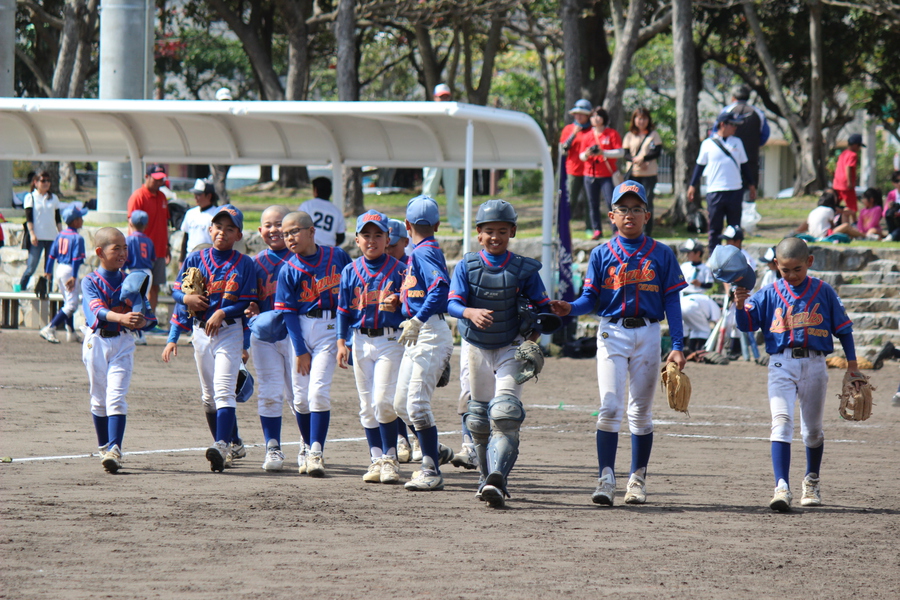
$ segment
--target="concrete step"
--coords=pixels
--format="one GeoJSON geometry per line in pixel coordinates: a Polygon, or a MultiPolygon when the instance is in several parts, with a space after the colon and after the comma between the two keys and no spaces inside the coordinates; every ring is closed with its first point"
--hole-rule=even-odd
{"type": "Polygon", "coordinates": [[[849,272],[837,271],[820,271],[810,270],[808,275],[821,279],[835,288],[845,284],[879,284],[900,286],[900,272],[866,271],[853,271],[849,272]]]}
{"type": "Polygon", "coordinates": [[[870,313],[889,312],[893,313],[900,312],[900,298],[842,298],[843,303],[848,312],[863,313],[870,313]]]}
{"type": "Polygon", "coordinates": [[[856,312],[848,311],[848,315],[853,322],[854,329],[867,330],[896,330],[900,329],[900,312],[895,313],[883,312],[856,312]]]}
{"type": "Polygon", "coordinates": [[[858,330],[854,327],[854,341],[856,346],[878,346],[879,350],[885,343],[889,341],[900,347],[900,330],[862,329],[858,330]]]}
{"type": "MultiPolygon", "coordinates": [[[[884,346],[884,344],[876,346],[874,345],[856,345],[855,348],[857,357],[864,357],[873,362],[874,359],[884,346]]],[[[845,356],[842,348],[837,340],[835,340],[835,350],[833,355],[843,357],[845,356]]],[[[900,365],[900,361],[888,359],[884,364],[885,367],[900,365]]]]}
{"type": "Polygon", "coordinates": [[[842,300],[846,298],[895,298],[900,297],[900,287],[896,284],[845,284],[838,286],[837,291],[842,300]]]}

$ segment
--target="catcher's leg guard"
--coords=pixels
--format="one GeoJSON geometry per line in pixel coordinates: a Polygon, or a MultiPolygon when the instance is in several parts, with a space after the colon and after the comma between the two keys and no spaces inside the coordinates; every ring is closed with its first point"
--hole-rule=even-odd
{"type": "Polygon", "coordinates": [[[487,450],[488,457],[488,473],[492,475],[496,472],[503,474],[503,492],[508,496],[506,489],[506,479],[514,465],[518,455],[519,439],[519,432],[521,425],[525,418],[525,412],[520,400],[513,396],[505,395],[494,398],[488,405],[488,411],[491,427],[491,435],[487,450]]]}
{"type": "Polygon", "coordinates": [[[483,481],[487,474],[487,447],[491,429],[490,422],[488,418],[488,404],[476,401],[470,397],[467,404],[467,411],[464,415],[464,423],[471,434],[474,444],[474,448],[478,459],[480,475],[483,481]]]}

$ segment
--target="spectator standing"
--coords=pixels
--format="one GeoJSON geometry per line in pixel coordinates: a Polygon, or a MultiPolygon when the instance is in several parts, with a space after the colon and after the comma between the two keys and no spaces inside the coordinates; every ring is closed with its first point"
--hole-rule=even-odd
{"type": "Polygon", "coordinates": [[[24,207],[26,215],[26,234],[30,243],[28,260],[25,271],[20,281],[21,290],[26,290],[30,279],[39,266],[46,262],[51,247],[58,234],[62,229],[61,225],[62,221],[59,206],[59,201],[56,195],[50,192],[51,182],[51,175],[46,171],[41,171],[32,178],[31,191],[24,197],[24,207]]]}
{"type": "Polygon", "coordinates": [[[597,106],[590,117],[592,128],[580,137],[579,156],[585,164],[586,185],[590,211],[591,227],[593,231],[592,240],[598,240],[602,235],[602,220],[600,206],[601,193],[608,211],[612,211],[613,175],[617,170],[616,158],[620,158],[624,155],[621,137],[617,131],[607,126],[609,118],[607,111],[597,106]]]}
{"type": "Polygon", "coordinates": [[[888,234],[900,228],[900,171],[895,171],[892,175],[891,180],[895,189],[889,191],[886,197],[883,213],[888,234]]]}
{"type": "Polygon", "coordinates": [[[346,227],[344,217],[340,209],[333,204],[330,200],[332,192],[332,183],[330,179],[323,177],[317,177],[312,182],[312,186],[314,198],[301,204],[297,211],[309,213],[315,227],[315,244],[322,246],[339,246],[344,242],[346,227]]]}
{"type": "Polygon", "coordinates": [[[218,195],[213,184],[198,178],[190,191],[194,194],[194,198],[197,205],[186,212],[179,229],[184,232],[181,250],[180,262],[184,261],[187,254],[195,249],[201,244],[213,244],[209,232],[212,219],[218,210],[218,195]]]}
{"type": "MultiPolygon", "coordinates": [[[[423,195],[436,198],[440,188],[442,179],[447,202],[447,222],[454,231],[460,231],[462,227],[462,217],[457,196],[458,180],[458,169],[451,168],[425,167],[423,171],[423,195]]],[[[450,87],[444,83],[440,83],[434,89],[433,98],[435,102],[451,102],[452,98],[450,87]]]]}
{"type": "Polygon", "coordinates": [[[630,179],[642,184],[646,190],[648,209],[651,215],[644,228],[645,235],[652,236],[653,218],[653,203],[658,175],[658,164],[657,160],[662,150],[662,140],[654,125],[651,114],[647,108],[639,107],[633,112],[629,130],[626,134],[623,143],[625,154],[624,158],[631,161],[631,166],[626,174],[624,179],[630,179]]]}
{"type": "MultiPolygon", "coordinates": [[[[707,204],[709,219],[709,247],[713,248],[718,244],[725,220],[727,225],[739,227],[741,220],[743,189],[743,181],[749,181],[747,159],[742,142],[735,134],[740,119],[728,112],[717,117],[715,133],[701,143],[700,149],[691,183],[687,191],[689,201],[693,202],[698,190],[702,175],[706,174],[707,182],[707,204]]],[[[750,187],[751,198],[755,200],[755,187],[750,187]]]]}
{"type": "Polygon", "coordinates": [[[575,102],[573,108],[569,110],[569,114],[573,116],[574,122],[564,127],[561,133],[560,142],[560,152],[566,154],[565,170],[569,201],[572,215],[580,215],[579,208],[587,205],[587,199],[584,180],[585,164],[579,157],[580,138],[591,129],[590,116],[593,108],[590,102],[584,98],[575,102]]]}
{"type": "Polygon", "coordinates": [[[839,156],[835,170],[832,186],[839,200],[843,201],[850,213],[851,221],[856,221],[857,205],[857,199],[855,188],[857,179],[858,155],[862,147],[866,147],[860,134],[851,134],[848,139],[848,146],[839,156]]]}
{"type": "Polygon", "coordinates": [[[170,253],[168,235],[168,204],[166,196],[160,189],[164,184],[167,177],[165,168],[157,163],[149,166],[146,172],[144,184],[133,193],[127,202],[127,212],[130,220],[133,211],[142,210],[148,214],[148,222],[145,233],[154,242],[155,258],[152,270],[153,274],[153,279],[149,288],[148,298],[154,313],[158,302],[159,286],[166,284],[166,266],[170,259],[170,253]]]}
{"type": "Polygon", "coordinates": [[[755,201],[759,174],[759,158],[760,148],[765,145],[770,135],[770,128],[764,113],[759,109],[749,104],[750,87],[745,84],[741,84],[733,87],[732,98],[732,103],[725,107],[721,114],[730,114],[741,120],[734,135],[742,140],[748,160],[747,180],[744,181],[744,200],[755,201]]]}

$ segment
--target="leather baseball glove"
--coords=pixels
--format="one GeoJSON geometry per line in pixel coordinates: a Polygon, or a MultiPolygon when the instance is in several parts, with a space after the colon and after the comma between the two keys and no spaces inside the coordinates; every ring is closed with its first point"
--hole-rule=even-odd
{"type": "Polygon", "coordinates": [[[871,416],[872,402],[872,392],[876,389],[869,384],[869,378],[860,372],[847,371],[844,376],[841,392],[838,396],[840,400],[839,414],[844,420],[861,421],[867,420],[871,416]]]}
{"type": "Polygon", "coordinates": [[[661,378],[663,387],[665,391],[670,408],[687,414],[692,389],[690,380],[687,375],[682,372],[674,362],[668,362],[662,367],[661,378]]]}
{"type": "MultiPolygon", "coordinates": [[[[185,295],[197,294],[202,296],[206,294],[206,285],[205,280],[199,268],[192,267],[185,270],[182,278],[181,289],[185,295]]],[[[189,314],[193,317],[197,317],[201,315],[189,310],[189,314]]]]}
{"type": "Polygon", "coordinates": [[[520,363],[514,378],[517,384],[522,384],[532,378],[536,378],[543,368],[544,362],[544,357],[543,352],[539,345],[532,341],[526,340],[517,348],[514,359],[520,363]]]}

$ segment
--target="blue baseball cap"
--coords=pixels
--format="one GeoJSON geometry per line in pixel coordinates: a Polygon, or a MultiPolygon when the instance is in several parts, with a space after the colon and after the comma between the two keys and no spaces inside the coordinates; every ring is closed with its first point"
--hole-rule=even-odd
{"type": "Polygon", "coordinates": [[[135,210],[131,212],[130,220],[133,226],[138,227],[146,226],[149,220],[149,215],[145,211],[139,210],[135,210]]]}
{"type": "Polygon", "coordinates": [[[715,278],[720,281],[731,283],[750,290],[756,285],[756,273],[750,266],[740,249],[734,246],[723,245],[715,248],[707,264],[712,271],[715,278]]]}
{"type": "Polygon", "coordinates": [[[80,203],[74,203],[65,207],[61,212],[61,216],[65,223],[69,224],[78,218],[82,218],[88,213],[88,209],[83,209],[80,203]]]}
{"type": "Polygon", "coordinates": [[[413,224],[421,224],[433,226],[439,222],[440,218],[437,202],[429,196],[425,195],[421,195],[411,199],[408,203],[406,211],[406,220],[413,224]]]}
{"type": "Polygon", "coordinates": [[[637,198],[647,206],[646,192],[643,185],[633,180],[626,180],[615,188],[613,193],[612,200],[613,205],[617,204],[623,197],[630,195],[637,198]]]}
{"type": "Polygon", "coordinates": [[[396,219],[389,219],[390,235],[389,245],[394,245],[398,243],[401,238],[408,238],[407,231],[404,222],[396,219]]]}
{"type": "Polygon", "coordinates": [[[211,220],[214,221],[222,214],[226,214],[233,223],[238,229],[243,230],[243,213],[236,207],[230,204],[222,205],[211,220]]]}
{"type": "Polygon", "coordinates": [[[357,217],[356,233],[359,233],[366,225],[371,223],[376,225],[380,229],[385,232],[389,232],[390,229],[388,217],[384,214],[373,209],[371,209],[357,217]]]}

